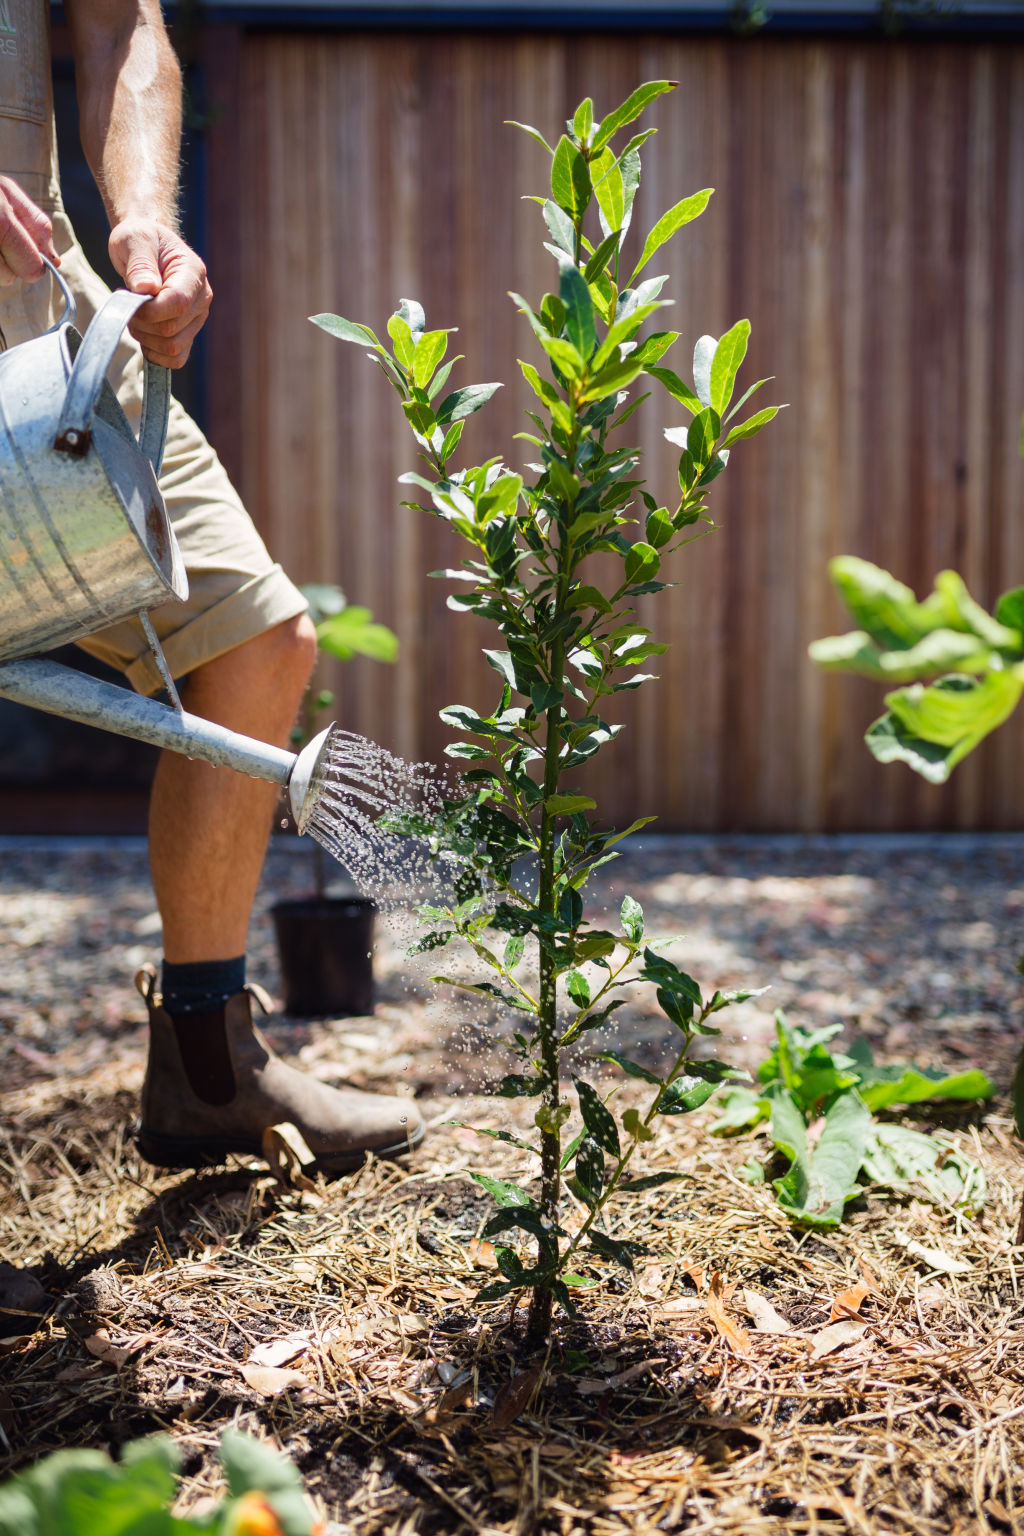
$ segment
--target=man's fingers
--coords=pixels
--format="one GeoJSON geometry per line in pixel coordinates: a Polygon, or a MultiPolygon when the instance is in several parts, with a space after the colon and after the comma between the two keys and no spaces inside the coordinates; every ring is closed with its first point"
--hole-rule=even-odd
{"type": "Polygon", "coordinates": [[[154,332],[142,324],[142,318],[150,307],[147,303],[128,327],[130,332],[140,344],[147,359],[162,366],[174,369],[182,366],[187,360],[194,340],[205,321],[206,312],[192,320],[189,325],[169,336],[154,332]]]}
{"type": "Polygon", "coordinates": [[[43,254],[56,264],[59,259],[53,244],[51,223],[47,215],[36,207],[16,183],[6,177],[0,177],[0,283],[6,286],[18,279],[34,282],[44,274],[43,254]]]}

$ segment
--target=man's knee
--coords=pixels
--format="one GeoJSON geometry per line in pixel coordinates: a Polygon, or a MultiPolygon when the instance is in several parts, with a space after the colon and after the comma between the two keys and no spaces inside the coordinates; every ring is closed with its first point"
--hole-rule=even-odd
{"type": "Polygon", "coordinates": [[[297,703],[308,684],[316,660],[317,642],[315,627],[307,614],[303,613],[278,624],[197,668],[190,674],[186,687],[193,699],[226,692],[245,697],[260,696],[264,698],[297,703]]]}

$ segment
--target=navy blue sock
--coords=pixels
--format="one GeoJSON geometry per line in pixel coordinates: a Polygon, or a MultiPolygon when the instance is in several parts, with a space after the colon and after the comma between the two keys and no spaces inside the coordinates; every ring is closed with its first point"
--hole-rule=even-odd
{"type": "Polygon", "coordinates": [[[215,1012],[230,998],[243,990],[246,976],[246,955],[226,960],[178,964],[163,961],[161,986],[163,1007],[173,1017],[190,1014],[215,1012]]]}

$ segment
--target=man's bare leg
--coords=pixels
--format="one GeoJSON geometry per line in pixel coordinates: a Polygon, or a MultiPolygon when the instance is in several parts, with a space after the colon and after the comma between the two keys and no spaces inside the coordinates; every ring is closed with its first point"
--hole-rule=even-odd
{"type": "MultiPolygon", "coordinates": [[[[227,959],[244,954],[250,915],[280,789],[274,785],[165,751],[159,762],[152,790],[149,827],[150,863],[155,894],[162,919],[164,958],[176,964],[227,959]]],[[[193,671],[181,691],[185,709],[240,733],[285,746],[316,657],[316,634],[308,616],[301,614],[193,671]]]]}
{"type": "MultiPolygon", "coordinates": [[[[260,1156],[266,1128],[287,1121],[299,1130],[317,1166],[328,1174],[356,1168],[368,1153],[387,1158],[410,1150],[422,1139],[426,1126],[411,1100],[331,1087],[300,1073],[275,1056],[253,1030],[251,996],[244,990],[207,998],[196,1006],[164,1007],[151,967],[139,975],[149,1014],[150,1040],[137,1144],[144,1158],[160,1167],[192,1167],[221,1162],[233,1152],[260,1156]]],[[[178,1002],[182,1002],[182,973],[217,969],[216,962],[235,962],[244,956],[250,910],[260,874],[278,790],[274,786],[166,753],[159,764],[152,801],[150,845],[153,880],[164,925],[165,972],[175,970],[178,1002]]],[[[232,729],[283,745],[314,663],[316,642],[312,625],[306,617],[283,624],[191,674],[183,696],[188,708],[232,729]]]]}

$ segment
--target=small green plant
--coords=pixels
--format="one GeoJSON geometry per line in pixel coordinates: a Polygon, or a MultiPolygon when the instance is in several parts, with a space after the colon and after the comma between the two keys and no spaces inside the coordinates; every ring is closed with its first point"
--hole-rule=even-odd
{"type": "Polygon", "coordinates": [[[539,364],[519,363],[536,403],[525,434],[533,460],[519,473],[495,456],[473,467],[453,468],[466,419],[492,398],[498,383],[446,390],[455,357],[446,361],[449,331],[427,329],[421,305],[406,299],[387,322],[388,346],[367,327],[330,314],[312,317],[326,332],[366,348],[399,397],[427,471],[403,475],[469,548],[461,566],[436,573],[464,584],[448,607],[495,623],[504,643],[484,652],[501,685],[497,707],[489,714],[459,703],[441,713],[463,736],[447,752],[470,765],[462,776],[463,794],[434,825],[408,823],[458,866],[452,902],[425,911],[433,927],[418,948],[438,949],[458,938],[497,979],[483,982],[449,974],[435,979],[483,996],[520,1020],[511,1044],[519,1069],[503,1078],[498,1093],[537,1099],[535,1140],[487,1130],[539,1160],[535,1188],[477,1175],[499,1205],[485,1232],[496,1239],[501,1280],[480,1293],[487,1299],[525,1290],[530,1295],[528,1337],[546,1339],[555,1298],[571,1313],[570,1287],[596,1283],[575,1267],[597,1257],[632,1267],[632,1249],[609,1232],[605,1218],[611,1198],[667,1177],[632,1178],[628,1171],[637,1148],[653,1138],[655,1117],[687,1113],[703,1103],[732,1069],[690,1054],[696,1037],[718,1034],[714,1016],[745,993],[707,992],[648,942],[639,903],[626,896],[615,931],[586,921],[582,893],[591,874],[646,817],[620,832],[599,827],[594,800],[572,780],[623,728],[605,715],[616,695],[651,680],[643,665],[665,649],[636,614],[639,601],[666,588],[661,565],[674,551],[714,528],[704,497],[737,443],[758,433],[777,413],[776,405],[741,416],[763,379],[733,399],[751,328],[742,319],[718,339],[703,335],[694,350],[692,385],[662,363],[680,333],[642,330],[660,308],[665,276],[642,276],[658,249],[707,207],[711,188],[677,201],[639,241],[630,230],[641,173],[640,148],[656,130],[630,127],[673,82],[644,83],[600,121],[589,98],[581,103],[553,148],[537,130],[518,123],[550,157],[549,194],[538,197],[556,277],[536,307],[512,294],[540,349],[539,364]],[[612,1051],[597,1054],[651,1089],[645,1108],[627,1107],[620,1118],[585,1077],[573,1077],[575,1108],[563,1098],[562,1056],[622,1006],[621,988],[648,981],[681,1037],[666,1071],[657,1073],[612,1051]],[[628,394],[649,380],[666,390],[686,419],[665,433],[677,450],[678,499],[661,506],[634,475],[641,454],[620,432],[650,393],[628,394]],[[562,1180],[587,1214],[572,1238],[563,1224],[562,1180]]]}
{"type": "Polygon", "coordinates": [[[298,1471],[284,1456],[230,1428],[222,1436],[221,1459],[228,1485],[228,1495],[213,1512],[196,1519],[170,1513],[177,1489],[178,1451],[169,1437],[157,1436],[126,1444],[117,1464],[99,1450],[71,1449],[56,1452],[0,1487],[0,1536],[186,1536],[201,1530],[211,1536],[319,1536],[324,1526],[314,1522],[298,1471]]]}
{"type": "MultiPolygon", "coordinates": [[[[926,1135],[901,1125],[874,1121],[873,1115],[881,1110],[935,1100],[974,1101],[990,1097],[995,1089],[985,1074],[975,1069],[954,1075],[904,1065],[876,1066],[868,1042],[858,1039],[844,1055],[827,1047],[843,1026],[835,1025],[808,1032],[788,1024],[781,1010],[775,1013],[776,1045],[757,1071],[758,1090],[732,1086],[720,1099],[720,1115],[710,1129],[722,1135],[753,1129],[766,1120],[772,1146],[790,1165],[772,1181],[780,1206],[795,1223],[815,1227],[834,1227],[841,1222],[846,1204],[863,1192],[864,1183],[923,1194],[938,1201],[980,1210],[985,1196],[982,1170],[940,1133],[926,1135]]],[[[761,1165],[751,1161],[744,1171],[753,1183],[765,1178],[761,1165]]]]}

